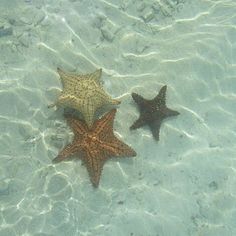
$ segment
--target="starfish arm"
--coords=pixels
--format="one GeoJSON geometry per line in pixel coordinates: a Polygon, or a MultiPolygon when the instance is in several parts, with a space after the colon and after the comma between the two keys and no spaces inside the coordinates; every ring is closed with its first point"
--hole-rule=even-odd
{"type": "Polygon", "coordinates": [[[160,131],[161,121],[159,120],[157,120],[149,124],[149,126],[153,136],[157,142],[159,139],[159,135],[160,131]]]}
{"type": "Polygon", "coordinates": [[[81,137],[86,133],[88,132],[88,128],[87,127],[83,122],[78,119],[71,117],[73,116],[68,115],[64,115],[66,119],[68,124],[73,131],[77,139],[81,137]]]}
{"type": "Polygon", "coordinates": [[[68,76],[62,69],[58,68],[57,67],[57,71],[63,84],[65,83],[65,81],[68,76]]]}
{"type": "Polygon", "coordinates": [[[101,118],[95,122],[93,126],[94,132],[95,135],[99,135],[101,138],[105,135],[111,133],[113,133],[112,129],[113,127],[114,118],[116,113],[116,109],[112,109],[111,111],[107,113],[101,118]]]}
{"type": "Polygon", "coordinates": [[[73,108],[74,108],[75,105],[73,104],[76,104],[76,97],[69,95],[61,95],[58,99],[54,104],[56,105],[67,106],[73,108]]]}
{"type": "Polygon", "coordinates": [[[114,105],[118,105],[122,102],[116,99],[113,99],[110,97],[108,101],[108,104],[114,105]]]}
{"type": "MultiPolygon", "coordinates": [[[[113,99],[107,94],[105,92],[102,88],[99,94],[103,99],[101,100],[103,100],[109,104],[111,104],[115,105],[120,104],[120,101],[115,99],[113,99]]],[[[102,69],[101,68],[97,70],[93,73],[89,74],[89,78],[93,79],[97,84],[102,85],[101,78],[102,73],[102,69]]]]}
{"type": "Polygon", "coordinates": [[[164,113],[165,117],[176,116],[180,114],[178,111],[175,111],[166,107],[164,108],[163,108],[162,112],[164,113]]]}
{"type": "Polygon", "coordinates": [[[141,127],[142,126],[143,126],[147,123],[143,120],[145,119],[142,119],[141,117],[135,121],[130,127],[130,130],[133,130],[141,127]]]}
{"type": "Polygon", "coordinates": [[[166,95],[167,85],[166,85],[164,86],[160,89],[160,90],[158,94],[153,100],[154,103],[158,106],[165,106],[166,102],[166,95]]]}
{"type": "Polygon", "coordinates": [[[91,128],[93,123],[95,111],[96,109],[93,102],[90,100],[88,100],[85,105],[78,106],[78,110],[82,113],[85,121],[89,128],[91,128]]]}
{"type": "Polygon", "coordinates": [[[92,151],[88,150],[87,150],[83,152],[82,159],[85,164],[90,177],[90,179],[94,187],[98,187],[100,179],[100,178],[104,164],[107,158],[103,154],[103,152],[97,153],[93,153],[92,151]]]}
{"type": "Polygon", "coordinates": [[[52,163],[57,163],[63,161],[68,158],[72,155],[80,151],[80,145],[79,145],[74,142],[72,144],[68,144],[62,151],[60,151],[57,157],[53,159],[52,163]]]}
{"type": "Polygon", "coordinates": [[[101,88],[97,88],[96,93],[95,95],[94,93],[94,99],[93,99],[94,101],[93,102],[97,104],[97,108],[98,107],[108,104],[115,105],[117,105],[121,103],[119,100],[115,99],[113,99],[110,95],[106,93],[104,89],[100,87],[101,88]]]}
{"type": "Polygon", "coordinates": [[[100,81],[102,73],[102,69],[101,68],[92,73],[88,74],[88,78],[95,80],[100,86],[101,84],[101,79],[100,81]]]}
{"type": "Polygon", "coordinates": [[[62,92],[61,90],[61,94],[57,100],[55,102],[48,105],[48,108],[52,108],[56,106],[58,106],[61,95],[62,96],[62,92]]]}
{"type": "Polygon", "coordinates": [[[142,96],[135,93],[133,93],[131,94],[134,101],[139,105],[141,105],[145,103],[145,100],[142,96]]]}
{"type": "Polygon", "coordinates": [[[67,85],[71,85],[69,84],[73,83],[73,81],[77,79],[77,76],[75,74],[66,72],[59,68],[57,68],[57,71],[59,75],[62,82],[63,87],[66,89],[67,85]]]}
{"type": "Polygon", "coordinates": [[[137,155],[135,151],[128,145],[123,142],[114,136],[112,140],[109,142],[104,142],[103,146],[105,151],[106,155],[110,157],[114,156],[115,157],[133,157],[137,155]]]}

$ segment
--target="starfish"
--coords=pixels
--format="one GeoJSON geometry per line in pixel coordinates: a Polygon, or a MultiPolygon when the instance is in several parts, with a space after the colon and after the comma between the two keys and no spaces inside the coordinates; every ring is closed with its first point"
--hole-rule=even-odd
{"type": "Polygon", "coordinates": [[[163,120],[168,117],[179,115],[180,113],[176,111],[169,109],[166,105],[166,93],[167,87],[165,84],[160,90],[158,94],[155,98],[150,100],[146,99],[145,99],[141,96],[135,93],[132,93],[132,97],[133,99],[137,104],[139,108],[140,112],[140,117],[134,123],[130,128],[131,130],[139,128],[142,126],[147,125],[150,127],[152,133],[154,138],[155,138],[158,142],[159,138],[160,127],[163,120]]]}
{"type": "Polygon", "coordinates": [[[91,129],[88,128],[87,124],[83,121],[71,116],[66,117],[68,123],[74,133],[74,138],[71,144],[68,144],[58,155],[53,161],[55,163],[62,161],[70,157],[74,154],[79,154],[78,158],[79,157],[86,166],[92,183],[94,187],[98,187],[99,182],[101,174],[105,161],[112,157],[136,156],[136,152],[130,147],[124,143],[115,136],[113,132],[113,125],[116,109],[113,109],[108,113],[98,120],[94,122],[94,123],[91,129]]]}
{"type": "Polygon", "coordinates": [[[100,80],[102,72],[102,69],[99,69],[92,73],[88,74],[78,75],[70,73],[65,72],[59,68],[56,68],[60,76],[61,82],[62,80],[63,89],[57,101],[53,104],[48,107],[52,107],[57,105],[62,106],[67,106],[74,109],[80,111],[83,115],[85,121],[90,128],[92,126],[93,122],[94,115],[97,109],[105,105],[111,104],[115,105],[120,104],[120,101],[112,99],[107,93],[103,90],[102,85],[100,80]]]}

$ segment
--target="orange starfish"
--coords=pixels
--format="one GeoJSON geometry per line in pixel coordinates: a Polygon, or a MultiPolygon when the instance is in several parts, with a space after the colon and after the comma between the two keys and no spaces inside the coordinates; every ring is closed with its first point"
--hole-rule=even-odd
{"type": "Polygon", "coordinates": [[[72,129],[74,133],[74,138],[71,144],[67,145],[58,155],[52,162],[58,162],[62,161],[66,159],[72,155],[77,153],[85,164],[89,173],[91,181],[94,187],[98,187],[99,182],[103,166],[106,160],[107,160],[113,156],[117,157],[126,156],[136,156],[136,152],[130,147],[121,141],[114,135],[113,130],[113,125],[116,109],[113,109],[108,113],[94,123],[90,130],[85,122],[70,116],[66,118],[69,125],[72,129]]]}

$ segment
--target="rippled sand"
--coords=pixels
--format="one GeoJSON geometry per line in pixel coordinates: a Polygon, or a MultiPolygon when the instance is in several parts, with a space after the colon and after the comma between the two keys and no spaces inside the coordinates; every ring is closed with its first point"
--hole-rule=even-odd
{"type": "Polygon", "coordinates": [[[0,33],[0,199],[1,206],[0,219],[0,236],[25,235],[45,236],[53,235],[114,236],[118,235],[133,236],[207,236],[236,235],[236,153],[235,149],[236,133],[236,3],[232,0],[200,1],[154,0],[139,1],[135,0],[86,0],[46,0],[42,1],[26,0],[1,0],[0,33]],[[61,86],[56,70],[58,66],[66,70],[81,73],[91,72],[98,68],[103,68],[104,89],[114,97],[121,100],[115,122],[115,133],[138,152],[138,157],[109,161],[105,164],[99,188],[95,189],[91,186],[86,169],[79,161],[66,162],[54,165],[50,162],[71,139],[73,135],[62,117],[62,110],[48,109],[48,105],[54,102],[60,92],[61,86]],[[130,96],[131,92],[136,92],[147,98],[153,98],[165,83],[167,87],[167,105],[182,114],[163,123],[160,134],[160,141],[156,143],[147,127],[130,132],[129,127],[139,115],[137,107],[130,96]]]}

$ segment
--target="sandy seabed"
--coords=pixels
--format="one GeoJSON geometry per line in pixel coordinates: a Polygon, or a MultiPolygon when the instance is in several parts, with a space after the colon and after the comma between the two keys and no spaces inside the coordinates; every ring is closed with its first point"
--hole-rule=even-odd
{"type": "Polygon", "coordinates": [[[0,5],[0,158],[0,236],[30,235],[39,236],[65,235],[98,236],[229,236],[236,235],[236,78],[236,3],[232,0],[199,1],[161,0],[92,0],[1,0],[0,5]],[[65,162],[55,165],[51,161],[71,139],[73,135],[62,116],[63,110],[48,109],[48,105],[55,101],[61,91],[61,84],[56,70],[58,66],[66,70],[79,73],[88,73],[103,67],[103,87],[113,97],[121,100],[115,121],[115,134],[136,150],[138,157],[109,161],[105,164],[99,188],[95,189],[91,186],[86,168],[78,161],[65,162]],[[160,141],[156,143],[147,127],[130,132],[129,127],[138,116],[139,112],[131,97],[131,92],[136,92],[147,98],[153,98],[164,84],[168,85],[167,96],[167,106],[182,113],[177,117],[166,120],[161,127],[160,141]]]}

